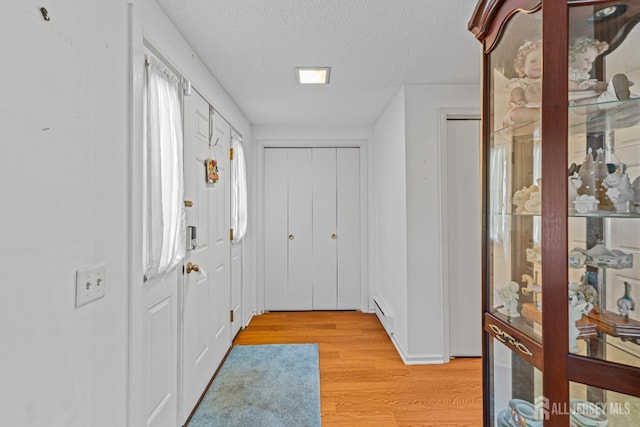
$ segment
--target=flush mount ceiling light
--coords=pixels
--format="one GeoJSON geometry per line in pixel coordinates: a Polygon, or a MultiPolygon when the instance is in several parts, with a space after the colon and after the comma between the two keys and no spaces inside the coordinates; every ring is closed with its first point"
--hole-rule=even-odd
{"type": "Polygon", "coordinates": [[[330,79],[330,75],[331,67],[296,67],[296,79],[299,84],[328,84],[330,79]]]}

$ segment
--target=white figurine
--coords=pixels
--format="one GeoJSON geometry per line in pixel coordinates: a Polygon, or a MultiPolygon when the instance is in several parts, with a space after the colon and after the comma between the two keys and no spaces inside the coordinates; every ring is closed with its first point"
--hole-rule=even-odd
{"type": "Polygon", "coordinates": [[[613,203],[618,213],[624,213],[628,212],[629,202],[633,199],[634,193],[627,173],[621,173],[620,170],[607,175],[603,182],[604,187],[608,189],[606,193],[609,198],[613,203]]]}
{"type": "Polygon", "coordinates": [[[634,181],[631,187],[634,195],[633,196],[633,207],[636,209],[632,209],[632,212],[639,213],[640,213],[640,176],[634,180],[634,181]]]}
{"type": "Polygon", "coordinates": [[[532,185],[530,188],[530,195],[529,199],[524,204],[525,210],[529,213],[541,213],[541,178],[537,178],[537,185],[532,185]]]}
{"type": "Polygon", "coordinates": [[[530,188],[524,187],[514,193],[512,200],[512,204],[516,206],[516,213],[521,214],[525,212],[525,202],[529,200],[530,194],[530,188]]]}
{"type": "Polygon", "coordinates": [[[577,283],[569,283],[569,351],[573,353],[579,353],[579,348],[577,345],[577,339],[580,333],[578,327],[576,326],[576,322],[581,319],[583,314],[589,313],[593,308],[593,303],[585,299],[583,293],[579,291],[581,284],[577,283]]]}
{"type": "Polygon", "coordinates": [[[568,179],[569,183],[568,184],[568,194],[569,206],[568,208],[570,213],[575,213],[576,210],[573,202],[579,197],[578,190],[582,185],[582,182],[578,174],[574,172],[568,179]]]}
{"type": "Polygon", "coordinates": [[[499,297],[503,300],[503,307],[497,310],[499,312],[506,315],[510,317],[520,317],[518,310],[518,304],[519,294],[518,296],[519,287],[518,283],[511,281],[508,286],[500,289],[498,293],[499,297]]]}

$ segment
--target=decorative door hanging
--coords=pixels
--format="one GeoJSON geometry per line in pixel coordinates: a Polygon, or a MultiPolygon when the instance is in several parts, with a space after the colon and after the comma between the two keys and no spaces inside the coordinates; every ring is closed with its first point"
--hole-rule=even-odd
{"type": "Polygon", "coordinates": [[[212,106],[209,106],[209,126],[208,155],[204,162],[205,166],[206,174],[206,182],[209,184],[215,184],[219,179],[218,169],[218,165],[215,156],[215,148],[219,141],[218,137],[212,146],[213,130],[213,113],[214,111],[212,106]]]}

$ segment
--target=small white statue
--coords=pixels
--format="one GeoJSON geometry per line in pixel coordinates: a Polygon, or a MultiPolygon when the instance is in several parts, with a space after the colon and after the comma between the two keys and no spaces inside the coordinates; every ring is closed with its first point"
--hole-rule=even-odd
{"type": "Polygon", "coordinates": [[[618,310],[620,314],[623,318],[628,319],[629,317],[629,312],[635,310],[635,302],[631,296],[631,283],[624,281],[625,292],[623,297],[619,298],[617,302],[618,310]]]}
{"type": "Polygon", "coordinates": [[[582,182],[578,174],[574,172],[573,175],[569,176],[568,181],[569,181],[568,186],[568,198],[569,204],[568,208],[570,213],[575,213],[575,206],[573,202],[579,197],[578,190],[582,185],[582,182]]]}
{"type": "Polygon", "coordinates": [[[497,310],[499,312],[506,315],[510,317],[520,317],[520,313],[518,311],[518,304],[519,294],[518,296],[519,286],[517,282],[511,281],[508,286],[499,289],[498,295],[502,299],[503,303],[503,307],[497,310]]]}
{"type": "Polygon", "coordinates": [[[526,211],[529,213],[541,213],[541,178],[537,178],[537,185],[530,186],[530,191],[531,189],[529,200],[525,202],[524,206],[526,211]]]}
{"type": "Polygon", "coordinates": [[[634,195],[632,200],[633,206],[636,209],[632,209],[632,212],[639,213],[640,213],[640,176],[634,180],[634,181],[631,187],[634,195]]]}
{"type": "Polygon", "coordinates": [[[629,201],[633,200],[634,195],[628,175],[619,171],[607,175],[603,182],[604,187],[608,189],[606,193],[609,198],[613,203],[618,213],[624,213],[628,212],[629,205],[629,201]]]}
{"type": "Polygon", "coordinates": [[[593,308],[593,303],[585,299],[583,293],[579,291],[581,288],[581,284],[577,283],[569,283],[569,351],[573,353],[579,353],[579,348],[577,345],[577,339],[580,333],[579,329],[576,325],[576,322],[581,319],[583,314],[589,313],[593,308]]]}
{"type": "Polygon", "coordinates": [[[512,200],[512,204],[516,206],[516,213],[520,214],[525,212],[524,203],[529,200],[530,195],[530,191],[528,187],[524,187],[514,193],[512,200]]]}

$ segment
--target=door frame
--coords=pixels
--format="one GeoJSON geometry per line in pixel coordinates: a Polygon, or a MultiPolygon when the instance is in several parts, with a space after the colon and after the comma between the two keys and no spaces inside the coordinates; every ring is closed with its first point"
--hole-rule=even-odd
{"type": "MultiPolygon", "coordinates": [[[[449,225],[447,212],[447,169],[448,165],[447,150],[447,120],[481,120],[480,110],[476,108],[458,107],[444,107],[440,109],[438,145],[439,157],[440,166],[439,170],[440,190],[439,188],[440,226],[441,232],[439,236],[441,275],[439,282],[441,287],[440,292],[442,297],[441,306],[443,311],[442,322],[442,346],[443,352],[442,357],[443,363],[448,363],[451,357],[450,352],[450,320],[448,278],[448,246],[449,225]]],[[[478,334],[482,333],[479,329],[478,334]]]]}
{"type": "Polygon", "coordinates": [[[257,187],[256,229],[257,233],[257,266],[256,270],[257,292],[256,310],[259,315],[265,312],[265,278],[264,274],[265,256],[264,213],[265,215],[264,198],[265,182],[264,178],[265,168],[265,148],[359,148],[360,170],[360,245],[361,249],[360,258],[361,282],[360,311],[369,312],[369,296],[372,295],[368,278],[368,196],[367,147],[368,141],[364,139],[320,139],[301,138],[297,139],[256,139],[257,159],[257,175],[260,183],[257,187]]]}

